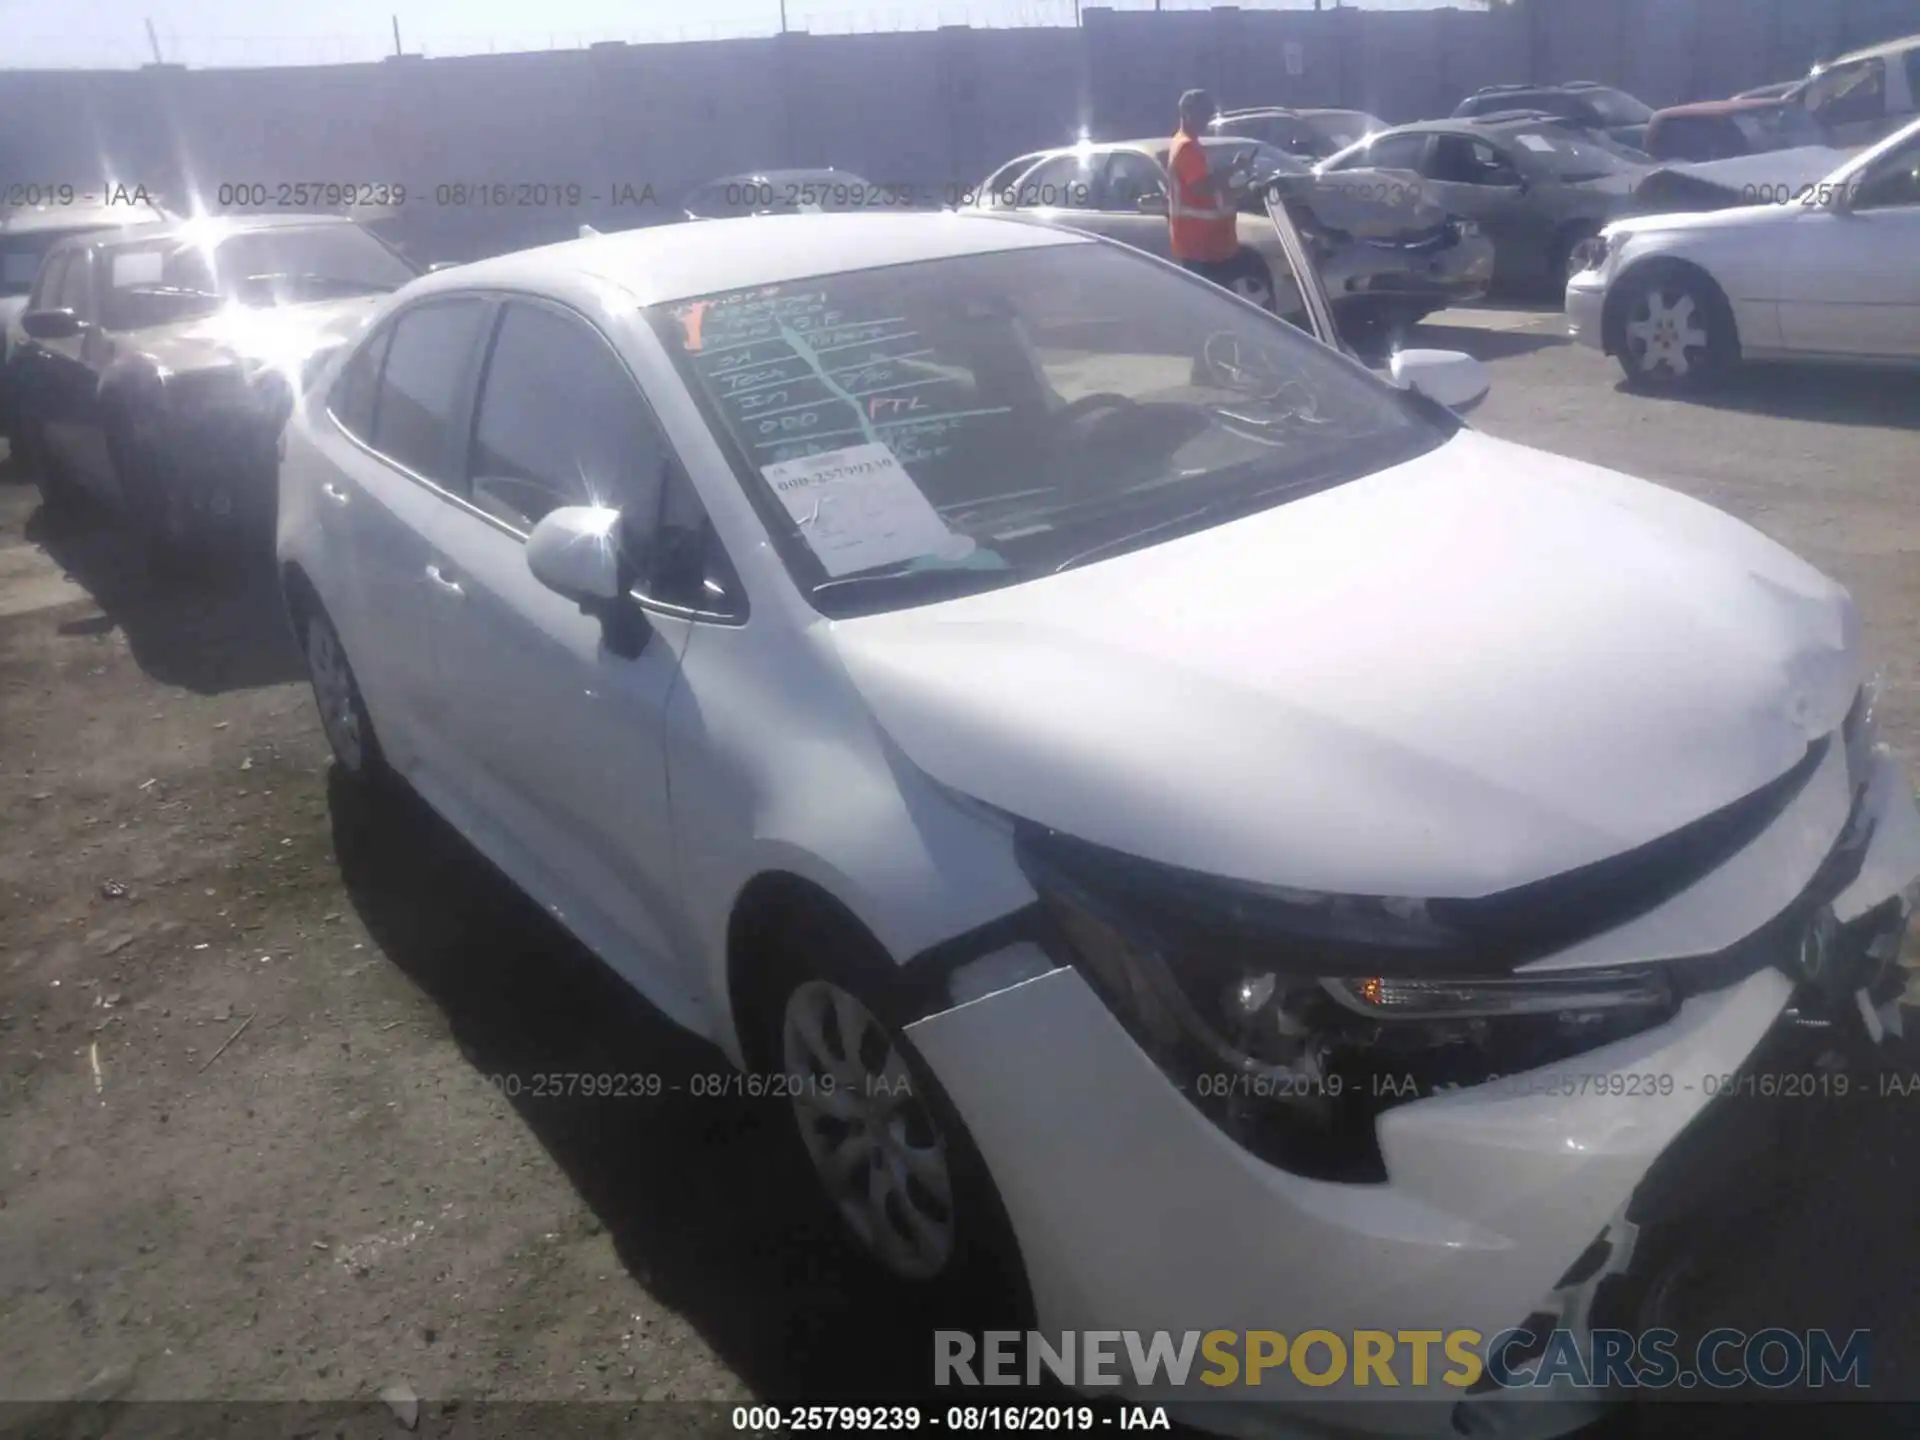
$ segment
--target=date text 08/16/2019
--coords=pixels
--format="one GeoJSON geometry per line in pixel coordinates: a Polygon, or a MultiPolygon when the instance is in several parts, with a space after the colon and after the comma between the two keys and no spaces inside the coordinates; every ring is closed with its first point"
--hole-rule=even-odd
{"type": "Polygon", "coordinates": [[[915,1405],[753,1405],[732,1407],[731,1420],[733,1430],[753,1434],[798,1433],[887,1433],[926,1430],[966,1434],[986,1432],[1071,1433],[1104,1430],[1170,1430],[1172,1426],[1163,1406],[1107,1406],[1003,1403],[958,1405],[929,1411],[915,1405]]]}

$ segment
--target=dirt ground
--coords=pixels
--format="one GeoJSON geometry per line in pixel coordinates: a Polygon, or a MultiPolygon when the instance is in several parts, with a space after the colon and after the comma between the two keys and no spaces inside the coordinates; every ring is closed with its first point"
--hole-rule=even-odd
{"type": "MultiPolygon", "coordinates": [[[[365,815],[337,787],[275,596],[263,576],[210,587],[154,583],[109,530],[48,528],[32,488],[0,468],[0,1399],[347,1399],[403,1382],[432,1403],[456,1399],[858,1399],[917,1394],[927,1366],[927,1318],[865,1272],[837,1238],[790,1146],[777,1102],[694,1097],[694,1077],[722,1071],[718,1054],[668,1027],[418,807],[365,815]],[[531,1076],[546,1073],[657,1073],[683,1092],[628,1099],[532,1098],[531,1076]]],[[[1652,401],[1619,393],[1611,363],[1563,344],[1549,316],[1463,311],[1421,339],[1482,354],[1496,379],[1478,422],[1489,431],[1669,481],[1752,520],[1852,587],[1887,675],[1886,736],[1920,774],[1920,382],[1856,375],[1758,376],[1712,404],[1652,401]]],[[[1706,1260],[1711,1306],[1734,1324],[1873,1328],[1878,1377],[1920,1379],[1918,1110],[1912,1101],[1822,1110],[1805,1186],[1706,1260]]]]}

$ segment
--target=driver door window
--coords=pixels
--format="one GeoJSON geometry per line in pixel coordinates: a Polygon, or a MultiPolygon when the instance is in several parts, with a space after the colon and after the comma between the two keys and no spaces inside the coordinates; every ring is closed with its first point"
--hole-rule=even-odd
{"type": "Polygon", "coordinates": [[[1141,152],[1127,150],[1113,152],[1104,179],[1100,209],[1129,214],[1143,213],[1142,198],[1153,197],[1158,201],[1158,212],[1164,212],[1167,196],[1166,178],[1160,164],[1141,152]]]}
{"type": "Polygon", "coordinates": [[[1385,135],[1376,140],[1368,147],[1364,164],[1370,168],[1420,170],[1428,148],[1428,137],[1424,134],[1385,135]]]}
{"type": "Polygon", "coordinates": [[[1861,184],[1852,201],[1852,209],[1857,212],[1914,208],[1920,205],[1920,144],[1909,144],[1901,150],[1884,158],[1861,184]]]}
{"type": "Polygon", "coordinates": [[[1014,201],[1017,208],[1052,208],[1090,210],[1094,208],[1094,183],[1098,158],[1093,155],[1070,154],[1057,157],[1033,170],[1020,181],[1014,201]]]}
{"type": "Polygon", "coordinates": [[[1515,167],[1488,142],[1475,138],[1456,135],[1441,135],[1436,137],[1423,171],[1430,178],[1443,183],[1489,186],[1512,186],[1518,183],[1519,175],[1515,167]]]}
{"type": "Polygon", "coordinates": [[[1804,102],[1817,119],[1830,126],[1867,124],[1884,119],[1886,109],[1884,63],[1876,57],[1829,71],[1812,84],[1804,102]]]}

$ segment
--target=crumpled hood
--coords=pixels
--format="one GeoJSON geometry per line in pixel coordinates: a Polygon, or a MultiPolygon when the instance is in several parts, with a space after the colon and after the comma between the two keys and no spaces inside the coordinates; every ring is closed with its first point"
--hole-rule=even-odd
{"type": "Polygon", "coordinates": [[[1445,222],[1447,213],[1422,177],[1409,171],[1374,170],[1363,172],[1335,172],[1297,177],[1286,192],[1306,205],[1323,224],[1362,239],[1386,239],[1428,231],[1445,222]]]}
{"type": "Polygon", "coordinates": [[[1435,897],[1483,895],[1590,863],[1675,830],[1777,778],[1842,721],[1860,680],[1855,609],[1844,590],[1755,530],[1674,490],[1467,431],[1420,459],[1237,522],[1001,591],[832,625],[832,643],[881,726],[914,762],[941,783],[1026,818],[1119,850],[1219,876],[1337,892],[1435,897]]]}
{"type": "Polygon", "coordinates": [[[280,368],[296,372],[309,356],[352,338],[362,328],[387,295],[377,294],[320,302],[263,307],[231,306],[215,315],[142,331],[137,335],[138,349],[171,370],[184,371],[224,364],[236,356],[250,366],[280,368]]]}

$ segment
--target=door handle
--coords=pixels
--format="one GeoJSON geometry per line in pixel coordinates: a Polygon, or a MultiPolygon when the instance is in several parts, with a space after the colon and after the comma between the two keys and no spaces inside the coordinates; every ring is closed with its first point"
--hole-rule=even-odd
{"type": "Polygon", "coordinates": [[[328,499],[338,505],[346,505],[349,501],[349,495],[344,491],[330,482],[322,482],[322,492],[328,499]]]}
{"type": "Polygon", "coordinates": [[[449,594],[459,596],[464,593],[461,585],[456,581],[448,577],[437,564],[430,564],[425,567],[425,575],[436,587],[449,594]]]}

